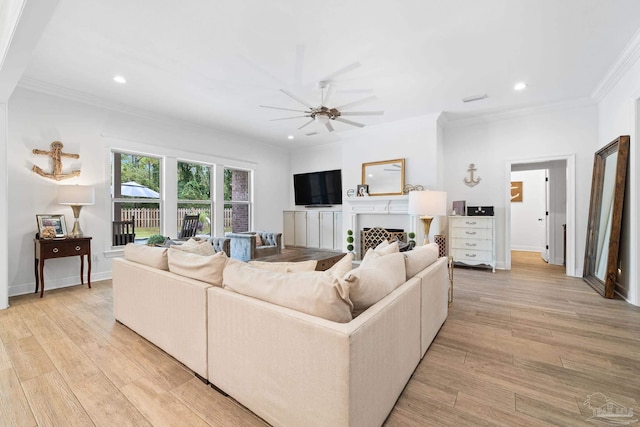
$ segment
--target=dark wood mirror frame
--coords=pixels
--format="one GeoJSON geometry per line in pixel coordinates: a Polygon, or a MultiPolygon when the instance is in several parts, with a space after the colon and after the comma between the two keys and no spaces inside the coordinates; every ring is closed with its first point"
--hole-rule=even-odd
{"type": "Polygon", "coordinates": [[[614,298],[618,265],[619,247],[629,150],[629,136],[620,136],[603,148],[595,153],[591,192],[583,277],[588,284],[606,298],[614,298]]]}

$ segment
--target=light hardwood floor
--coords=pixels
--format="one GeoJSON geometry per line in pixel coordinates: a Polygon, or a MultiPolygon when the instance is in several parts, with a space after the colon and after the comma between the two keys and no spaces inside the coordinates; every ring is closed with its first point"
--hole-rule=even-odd
{"type": "MultiPolygon", "coordinates": [[[[604,300],[580,279],[564,277],[564,269],[529,260],[515,253],[511,272],[455,267],[455,298],[449,317],[413,376],[386,422],[387,426],[548,425],[595,425],[587,420],[594,412],[583,403],[593,394],[593,405],[604,402],[604,396],[640,414],[640,309],[619,300],[604,300]]],[[[185,367],[128,329],[113,321],[111,281],[102,281],[89,290],[80,286],[47,292],[42,300],[32,295],[10,298],[11,307],[0,312],[0,426],[71,426],[75,425],[134,426],[257,426],[265,424],[246,409],[197,380],[185,367]]]]}

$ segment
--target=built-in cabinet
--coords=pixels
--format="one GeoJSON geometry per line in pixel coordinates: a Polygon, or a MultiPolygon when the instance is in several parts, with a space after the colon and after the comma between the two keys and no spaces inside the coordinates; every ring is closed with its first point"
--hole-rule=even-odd
{"type": "Polygon", "coordinates": [[[472,266],[483,265],[490,266],[495,273],[496,265],[495,219],[495,217],[462,216],[449,216],[449,235],[450,249],[449,253],[453,258],[454,262],[472,266]]]}
{"type": "Polygon", "coordinates": [[[283,211],[283,218],[284,222],[283,229],[283,239],[285,246],[291,246],[323,249],[332,250],[342,250],[343,243],[342,234],[342,211],[283,211]]]}

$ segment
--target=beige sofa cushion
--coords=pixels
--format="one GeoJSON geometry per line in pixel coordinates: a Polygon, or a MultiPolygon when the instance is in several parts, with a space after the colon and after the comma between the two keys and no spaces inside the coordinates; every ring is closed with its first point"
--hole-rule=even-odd
{"type": "Polygon", "coordinates": [[[343,278],[345,274],[352,270],[353,266],[354,253],[349,252],[336,263],[328,269],[324,271],[336,278],[343,278]]]}
{"type": "Polygon", "coordinates": [[[278,262],[256,261],[249,261],[248,264],[254,267],[265,270],[277,272],[282,272],[287,273],[296,272],[315,271],[317,264],[317,260],[307,260],[309,261],[293,262],[278,262]]]}
{"type": "Polygon", "coordinates": [[[352,320],[351,310],[352,306],[348,296],[348,287],[338,279],[325,272],[302,272],[282,273],[258,269],[247,264],[237,263],[228,263],[224,271],[223,278],[224,288],[252,297],[278,305],[336,322],[346,323],[352,320]]]}
{"type": "Polygon", "coordinates": [[[439,254],[438,245],[435,243],[430,243],[424,246],[419,246],[410,251],[403,252],[405,258],[406,276],[407,280],[430,265],[437,260],[439,254]]]}
{"type": "Polygon", "coordinates": [[[170,248],[176,249],[195,254],[205,256],[214,255],[216,252],[211,243],[206,240],[198,241],[192,238],[183,243],[179,245],[171,245],[170,248]]]}
{"type": "Polygon", "coordinates": [[[181,250],[170,248],[168,252],[168,257],[169,271],[176,274],[209,283],[215,286],[222,286],[223,271],[227,262],[228,258],[224,252],[215,253],[214,255],[203,256],[181,250]]]}
{"type": "Polygon", "coordinates": [[[353,304],[354,308],[354,315],[357,315],[387,295],[399,286],[406,281],[405,264],[403,253],[393,253],[372,259],[366,264],[352,270],[346,274],[344,278],[349,286],[349,297],[353,304]]]}
{"type": "Polygon", "coordinates": [[[369,248],[365,254],[361,262],[360,266],[365,266],[371,261],[380,257],[386,255],[399,252],[399,246],[397,242],[390,243],[385,240],[378,245],[375,249],[369,248]]]}
{"type": "Polygon", "coordinates": [[[168,248],[143,245],[139,244],[129,243],[124,247],[124,256],[127,260],[152,267],[162,270],[169,271],[168,258],[167,252],[168,248]]]}

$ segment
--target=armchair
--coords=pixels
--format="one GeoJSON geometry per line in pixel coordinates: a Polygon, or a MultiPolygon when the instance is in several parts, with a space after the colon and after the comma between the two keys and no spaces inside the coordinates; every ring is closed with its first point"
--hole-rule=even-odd
{"type": "Polygon", "coordinates": [[[282,253],[281,252],[282,246],[282,233],[266,232],[261,231],[257,232],[226,233],[224,236],[230,238],[231,258],[247,261],[253,259],[282,253]],[[260,236],[262,244],[258,245],[257,236],[260,236]]]}

